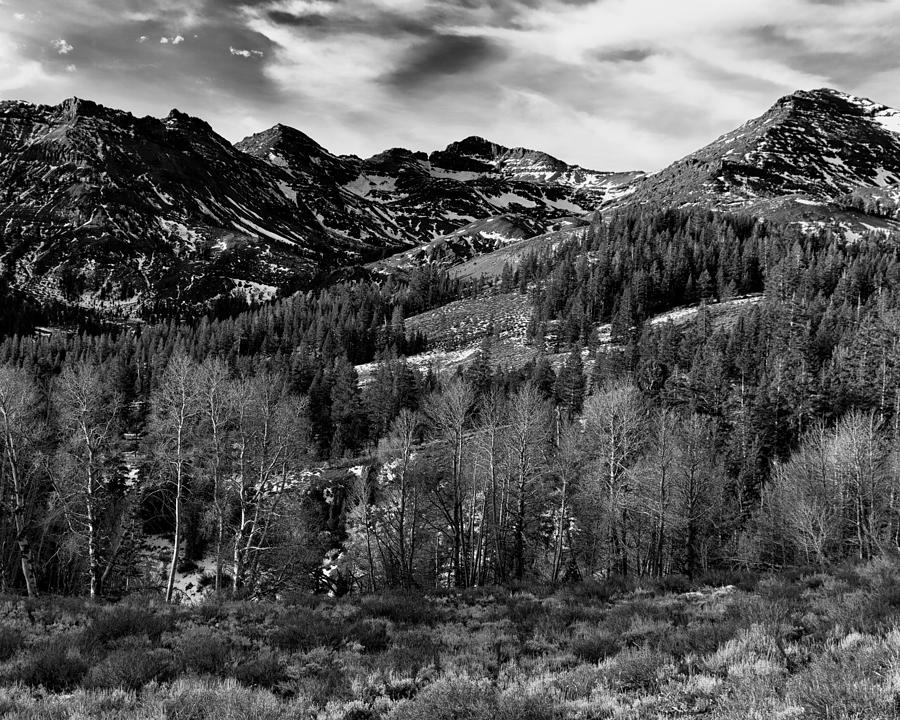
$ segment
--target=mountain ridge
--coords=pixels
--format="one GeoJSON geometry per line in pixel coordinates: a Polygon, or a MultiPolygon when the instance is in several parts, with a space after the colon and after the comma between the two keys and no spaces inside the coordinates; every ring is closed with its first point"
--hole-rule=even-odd
{"type": "Polygon", "coordinates": [[[777,100],[767,111],[656,173],[598,171],[567,163],[541,150],[505,146],[474,134],[429,153],[393,147],[366,158],[334,153],[302,131],[282,123],[231,144],[205,121],[174,109],[164,118],[140,117],[74,96],[55,105],[0,101],[0,274],[10,287],[29,295],[131,316],[153,309],[206,306],[224,297],[261,299],[304,286],[335,271],[395,255],[398,259],[377,265],[386,271],[436,260],[450,267],[546,234],[576,233],[595,210],[605,214],[629,207],[705,207],[716,211],[737,212],[848,232],[896,228],[900,219],[900,112],[870,100],[828,89],[796,91],[777,100]]]}

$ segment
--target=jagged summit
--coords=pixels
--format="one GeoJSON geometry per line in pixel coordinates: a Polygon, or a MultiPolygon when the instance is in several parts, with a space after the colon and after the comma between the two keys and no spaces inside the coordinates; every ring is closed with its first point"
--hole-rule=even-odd
{"type": "MultiPolygon", "coordinates": [[[[238,142],[235,147],[283,170],[289,177],[285,184],[291,194],[307,205],[327,230],[374,243],[403,243],[414,247],[452,233],[472,223],[477,224],[501,214],[512,213],[520,216],[527,225],[542,229],[562,218],[591,212],[601,201],[625,187],[635,174],[621,176],[587,171],[564,163],[537,151],[507,148],[475,135],[428,154],[400,147],[389,148],[368,158],[334,154],[298,131],[278,126],[238,142]]],[[[505,230],[490,230],[500,243],[505,230]]]]}
{"type": "Polygon", "coordinates": [[[258,148],[265,146],[271,148],[284,145],[296,148],[304,148],[310,152],[327,152],[321,145],[308,135],[293,127],[282,124],[278,124],[268,129],[252,135],[246,138],[237,144],[238,148],[246,152],[252,152],[258,148]]]}

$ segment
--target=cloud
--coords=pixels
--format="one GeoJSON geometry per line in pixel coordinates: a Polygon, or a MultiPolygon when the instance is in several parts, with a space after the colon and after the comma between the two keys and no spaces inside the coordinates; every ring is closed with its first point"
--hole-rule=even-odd
{"type": "Polygon", "coordinates": [[[607,62],[615,64],[620,63],[637,63],[645,61],[659,52],[647,48],[631,47],[627,48],[603,49],[595,53],[596,59],[601,62],[607,62]]]}
{"type": "Polygon", "coordinates": [[[65,40],[63,39],[57,39],[52,43],[58,54],[62,55],[66,55],[70,53],[74,50],[74,47],[65,40]]]}
{"type": "Polygon", "coordinates": [[[502,45],[493,40],[479,36],[453,35],[437,35],[411,47],[400,59],[395,67],[383,76],[383,83],[399,90],[416,90],[428,87],[442,77],[473,72],[491,63],[502,59],[507,55],[502,45]]]}
{"type": "Polygon", "coordinates": [[[249,58],[256,57],[261,58],[265,55],[262,51],[256,50],[242,49],[238,49],[232,46],[229,46],[229,50],[231,55],[245,58],[249,58]]]}
{"type": "Polygon", "coordinates": [[[46,102],[77,94],[141,114],[164,115],[173,105],[203,117],[232,140],[280,121],[295,125],[335,152],[371,155],[391,145],[430,150],[472,133],[506,144],[538,147],[566,160],[601,169],[634,168],[657,169],[762,112],[780,96],[798,88],[833,86],[900,107],[900,39],[893,30],[900,24],[900,3],[881,0],[756,0],[752,3],[724,3],[719,0],[432,0],[66,0],[51,13],[35,11],[33,0],[6,0],[0,7],[0,91],[46,102]],[[74,50],[61,54],[54,38],[74,50]],[[77,56],[77,72],[68,71],[77,56]]]}

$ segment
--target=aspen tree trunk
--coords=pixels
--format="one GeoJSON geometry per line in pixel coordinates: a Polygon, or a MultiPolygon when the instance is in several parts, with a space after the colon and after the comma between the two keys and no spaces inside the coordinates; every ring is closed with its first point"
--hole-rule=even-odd
{"type": "Polygon", "coordinates": [[[3,419],[4,425],[4,437],[5,453],[9,469],[13,495],[13,517],[16,535],[15,540],[19,549],[21,569],[26,586],[26,591],[29,597],[37,596],[37,585],[34,573],[31,547],[27,535],[25,512],[25,494],[21,476],[17,445],[12,429],[12,420],[6,407],[4,398],[0,398],[0,415],[3,419]]]}
{"type": "MultiPolygon", "coordinates": [[[[183,451],[184,413],[186,402],[184,402],[181,409],[181,413],[178,420],[176,442],[176,486],[174,539],[165,596],[166,603],[171,603],[173,598],[174,586],[181,541],[182,507],[184,470],[183,451]]],[[[182,396],[185,401],[184,393],[182,396]]]]}

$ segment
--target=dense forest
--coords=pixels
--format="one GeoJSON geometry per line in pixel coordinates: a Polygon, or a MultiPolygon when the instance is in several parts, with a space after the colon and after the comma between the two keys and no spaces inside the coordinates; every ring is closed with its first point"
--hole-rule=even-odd
{"type": "Polygon", "coordinates": [[[826,229],[813,233],[754,219],[695,211],[631,211],[596,219],[560,247],[531,254],[498,278],[461,282],[436,267],[333,284],[237,313],[231,306],[209,316],[140,324],[109,324],[29,311],[16,321],[5,314],[0,345],[0,505],[0,590],[113,597],[151,587],[178,601],[178,577],[205,561],[207,586],[252,598],[291,591],[333,592],[563,582],[605,577],[701,575],[724,570],[826,564],[847,558],[868,559],[897,550],[900,537],[900,243],[877,233],[850,239],[826,229]],[[430,347],[426,335],[406,329],[406,319],[459,298],[519,292],[532,301],[527,337],[536,359],[510,367],[487,334],[472,363],[454,374],[418,368],[406,359],[430,347]],[[750,296],[755,299],[720,317],[702,309],[690,323],[650,323],[654,315],[678,307],[750,296]],[[148,540],[163,544],[167,562],[159,568],[145,561],[148,540]],[[361,384],[356,365],[376,363],[373,378],[361,384]]]}

